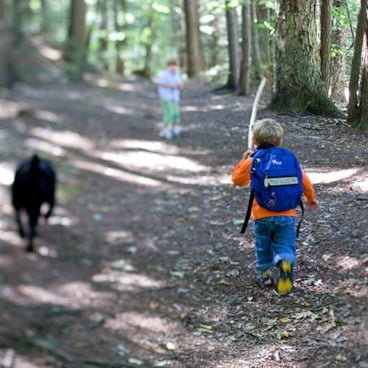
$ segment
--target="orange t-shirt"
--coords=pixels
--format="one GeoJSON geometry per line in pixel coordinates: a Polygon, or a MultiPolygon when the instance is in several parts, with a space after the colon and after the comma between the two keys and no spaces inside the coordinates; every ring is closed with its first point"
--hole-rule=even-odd
{"type": "MultiPolygon", "coordinates": [[[[233,170],[232,175],[232,180],[235,185],[240,186],[245,186],[251,183],[251,176],[250,174],[252,159],[250,156],[249,158],[240,160],[233,170]]],[[[277,216],[290,216],[297,217],[296,209],[292,209],[284,211],[272,211],[260,206],[254,198],[252,209],[252,219],[256,220],[261,218],[277,216]]],[[[310,180],[304,171],[302,171],[302,178],[303,190],[307,203],[316,202],[316,198],[313,186],[310,180]]]]}

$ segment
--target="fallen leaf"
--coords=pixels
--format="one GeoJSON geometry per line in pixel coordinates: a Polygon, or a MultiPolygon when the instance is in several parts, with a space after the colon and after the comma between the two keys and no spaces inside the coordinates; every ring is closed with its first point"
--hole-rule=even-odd
{"type": "Polygon", "coordinates": [[[133,364],[139,366],[143,365],[143,361],[140,360],[135,358],[129,358],[128,361],[128,363],[133,364]]]}
{"type": "Polygon", "coordinates": [[[238,226],[238,225],[242,225],[244,221],[244,219],[234,218],[232,220],[233,225],[238,226]]]}
{"type": "Polygon", "coordinates": [[[275,319],[269,319],[267,322],[267,327],[262,331],[264,332],[268,331],[276,327],[277,323],[277,318],[275,319]]]}
{"type": "Polygon", "coordinates": [[[150,305],[150,309],[153,309],[154,310],[158,308],[159,304],[156,300],[151,300],[150,305]]]}
{"type": "Polygon", "coordinates": [[[280,319],[280,323],[281,322],[285,324],[292,322],[290,321],[292,320],[288,317],[284,317],[280,319]]]}
{"type": "Polygon", "coordinates": [[[277,334],[277,339],[280,340],[286,339],[290,337],[290,336],[289,332],[285,331],[279,331],[277,334]]]}
{"type": "Polygon", "coordinates": [[[112,265],[113,268],[116,269],[122,270],[128,272],[132,272],[135,270],[134,266],[130,264],[130,262],[123,259],[119,259],[119,260],[114,261],[112,265]]]}
{"type": "Polygon", "coordinates": [[[185,272],[181,271],[171,271],[170,274],[171,276],[179,279],[183,279],[185,275],[185,272]]]}
{"type": "Polygon", "coordinates": [[[347,359],[344,355],[340,354],[336,356],[335,359],[336,360],[340,362],[346,362],[347,360],[347,359]]]}

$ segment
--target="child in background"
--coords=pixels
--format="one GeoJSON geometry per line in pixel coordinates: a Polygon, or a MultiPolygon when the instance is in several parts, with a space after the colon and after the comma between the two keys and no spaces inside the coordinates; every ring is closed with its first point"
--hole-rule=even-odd
{"type": "Polygon", "coordinates": [[[174,59],[167,62],[167,68],[160,75],[158,83],[158,92],[161,104],[163,117],[164,129],[160,131],[159,136],[169,139],[176,137],[180,134],[179,126],[180,122],[180,108],[179,104],[180,100],[180,91],[182,88],[182,80],[178,70],[178,64],[174,59]]]}
{"type": "MultiPolygon", "coordinates": [[[[272,277],[272,268],[275,266],[279,268],[280,275],[276,285],[276,289],[280,295],[286,295],[290,293],[293,287],[293,269],[296,265],[296,220],[297,214],[295,208],[284,211],[279,211],[275,212],[260,206],[254,198],[252,209],[252,218],[254,222],[255,249],[256,251],[256,280],[265,286],[274,286],[274,281],[272,277]]],[[[271,119],[264,119],[255,123],[253,127],[253,145],[258,149],[265,149],[280,146],[282,142],[283,134],[283,129],[279,123],[271,119]]],[[[242,158],[238,164],[233,168],[232,179],[234,184],[238,186],[244,186],[250,184],[251,180],[251,176],[252,156],[253,152],[249,150],[244,153],[242,158]]],[[[306,174],[302,170],[302,178],[303,190],[306,201],[307,208],[313,210],[318,208],[315,194],[312,183],[306,174]]]]}

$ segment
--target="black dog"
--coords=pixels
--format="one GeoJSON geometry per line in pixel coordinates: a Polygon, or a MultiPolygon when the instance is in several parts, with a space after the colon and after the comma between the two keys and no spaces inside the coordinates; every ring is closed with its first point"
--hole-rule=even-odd
{"type": "Polygon", "coordinates": [[[23,210],[27,213],[29,224],[29,228],[28,245],[26,249],[29,253],[34,251],[33,240],[37,233],[36,230],[39,218],[41,214],[41,207],[43,203],[48,204],[48,210],[44,215],[46,222],[53,210],[55,203],[56,175],[55,171],[51,163],[47,160],[41,159],[35,154],[30,158],[20,163],[16,170],[14,181],[11,187],[12,204],[15,211],[15,216],[18,227],[19,235],[23,238],[25,235],[21,219],[21,211],[23,210]]]}

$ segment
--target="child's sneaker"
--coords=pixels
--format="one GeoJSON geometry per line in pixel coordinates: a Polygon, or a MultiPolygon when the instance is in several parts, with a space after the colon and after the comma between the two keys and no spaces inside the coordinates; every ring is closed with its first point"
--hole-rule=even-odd
{"type": "Polygon", "coordinates": [[[256,279],[257,282],[260,286],[265,287],[274,287],[274,280],[272,276],[272,271],[273,270],[269,269],[262,272],[257,272],[256,279]]]}
{"type": "Polygon", "coordinates": [[[174,137],[178,137],[181,133],[181,131],[179,127],[175,127],[172,129],[172,133],[174,137]]]}
{"type": "Polygon", "coordinates": [[[166,135],[168,130],[169,129],[165,128],[161,130],[160,129],[159,136],[160,137],[164,138],[166,135]]]}
{"type": "Polygon", "coordinates": [[[173,134],[171,129],[169,128],[165,128],[160,131],[159,136],[163,138],[169,139],[173,138],[173,134]]]}
{"type": "Polygon", "coordinates": [[[280,272],[280,276],[277,282],[276,288],[278,293],[281,295],[286,295],[290,293],[293,287],[293,269],[292,265],[289,261],[285,260],[284,260],[279,263],[280,272]]]}

